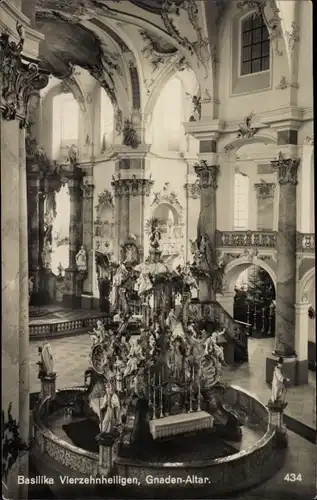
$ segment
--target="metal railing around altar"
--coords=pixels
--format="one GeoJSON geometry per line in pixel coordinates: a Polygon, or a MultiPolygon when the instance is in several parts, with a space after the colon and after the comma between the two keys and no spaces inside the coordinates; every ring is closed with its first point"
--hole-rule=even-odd
{"type": "Polygon", "coordinates": [[[297,233],[297,241],[296,248],[297,252],[315,252],[315,234],[313,233],[297,233]]]}
{"type": "Polygon", "coordinates": [[[243,247],[266,248],[276,248],[276,232],[262,231],[216,231],[216,247],[243,247]]]}

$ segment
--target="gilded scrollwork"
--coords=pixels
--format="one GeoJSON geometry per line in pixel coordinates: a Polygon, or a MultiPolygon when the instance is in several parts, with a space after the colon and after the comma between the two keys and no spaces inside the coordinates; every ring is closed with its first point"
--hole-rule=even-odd
{"type": "Polygon", "coordinates": [[[150,194],[151,188],[155,182],[150,178],[147,179],[143,178],[137,178],[135,174],[130,178],[122,179],[120,173],[115,179],[114,175],[112,180],[111,185],[114,191],[114,196],[121,196],[125,195],[132,196],[149,196],[150,194]]]}
{"type": "Polygon", "coordinates": [[[297,177],[298,168],[300,163],[300,159],[296,158],[297,159],[291,158],[286,159],[281,151],[278,156],[277,160],[271,161],[271,165],[273,169],[278,175],[278,181],[280,185],[284,185],[289,184],[297,185],[298,181],[298,175],[297,177]]]}
{"type": "Polygon", "coordinates": [[[273,183],[268,183],[262,179],[261,178],[261,183],[258,183],[254,184],[254,185],[256,192],[257,198],[265,199],[268,198],[273,198],[274,196],[275,188],[275,184],[273,183]]]}
{"type": "Polygon", "coordinates": [[[19,38],[19,42],[10,41],[8,33],[2,33],[0,37],[0,81],[1,83],[0,106],[3,118],[9,120],[20,119],[20,127],[26,127],[29,119],[31,96],[48,84],[49,77],[48,73],[41,70],[36,62],[26,63],[22,62],[22,53],[24,45],[24,31],[22,25],[17,23],[16,28],[19,38]]]}
{"type": "Polygon", "coordinates": [[[199,179],[199,185],[204,188],[211,187],[215,189],[218,187],[217,180],[220,169],[219,165],[208,165],[207,160],[200,160],[200,162],[194,165],[195,171],[199,179]]]}
{"type": "Polygon", "coordinates": [[[186,183],[185,186],[184,185],[188,197],[191,198],[196,199],[200,198],[200,194],[201,190],[200,187],[199,182],[194,182],[196,183],[186,183]]]}

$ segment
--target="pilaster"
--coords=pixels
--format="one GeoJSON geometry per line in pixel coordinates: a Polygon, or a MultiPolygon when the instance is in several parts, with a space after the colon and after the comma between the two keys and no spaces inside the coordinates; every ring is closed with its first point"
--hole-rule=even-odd
{"type": "Polygon", "coordinates": [[[137,174],[132,174],[128,171],[127,173],[119,173],[113,180],[111,184],[114,192],[115,202],[115,226],[118,221],[119,231],[117,229],[117,259],[120,255],[119,251],[122,245],[128,240],[130,235],[133,235],[139,248],[139,256],[143,259],[144,215],[144,201],[150,194],[154,181],[149,178],[144,177],[141,172],[137,174]]]}
{"type": "Polygon", "coordinates": [[[216,192],[218,185],[218,175],[220,169],[218,165],[209,164],[207,160],[201,160],[195,167],[195,171],[198,178],[201,192],[200,197],[200,210],[197,233],[198,244],[200,247],[204,238],[204,254],[201,258],[200,267],[203,272],[206,273],[206,277],[200,279],[199,292],[199,297],[201,301],[215,300],[215,295],[216,291],[212,288],[211,280],[208,276],[216,265],[216,226],[217,222],[216,205],[216,192]]]}
{"type": "Polygon", "coordinates": [[[93,263],[94,256],[92,251],[93,249],[93,210],[94,188],[92,177],[86,175],[81,186],[82,194],[82,201],[83,207],[82,211],[83,229],[83,234],[82,243],[85,249],[87,257],[87,277],[84,279],[83,286],[82,307],[92,308],[93,296],[94,262],[93,263]]]}
{"type": "Polygon", "coordinates": [[[82,277],[77,268],[76,261],[76,256],[80,248],[82,239],[82,193],[81,189],[82,177],[82,172],[76,165],[72,165],[67,174],[68,182],[68,188],[70,199],[70,211],[69,234],[69,265],[67,269],[65,269],[65,287],[63,301],[66,307],[75,308],[79,308],[81,305],[82,277]]]}

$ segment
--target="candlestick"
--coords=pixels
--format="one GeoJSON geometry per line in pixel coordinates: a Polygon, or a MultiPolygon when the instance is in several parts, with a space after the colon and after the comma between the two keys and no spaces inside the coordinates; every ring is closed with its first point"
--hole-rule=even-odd
{"type": "Polygon", "coordinates": [[[265,328],[265,309],[263,306],[262,311],[262,324],[261,333],[264,333],[265,329],[264,326],[265,328]]]}
{"type": "Polygon", "coordinates": [[[272,312],[273,308],[272,304],[270,304],[269,311],[268,325],[268,329],[267,334],[269,335],[271,334],[272,318],[272,312]]]}
{"type": "Polygon", "coordinates": [[[164,414],[163,416],[163,391],[161,381],[161,374],[159,377],[160,399],[160,418],[163,418],[164,414]]]}
{"type": "Polygon", "coordinates": [[[154,421],[156,418],[156,395],[155,378],[155,374],[154,372],[153,383],[153,417],[152,417],[154,421]]]}
{"type": "Polygon", "coordinates": [[[201,395],[201,386],[200,382],[201,376],[201,368],[199,365],[198,378],[198,404],[197,411],[201,411],[200,401],[201,395]]]}
{"type": "Polygon", "coordinates": [[[256,317],[257,319],[256,314],[256,304],[254,307],[253,322],[253,329],[255,332],[256,328],[256,317]]]}
{"type": "Polygon", "coordinates": [[[247,323],[249,324],[248,329],[250,334],[251,325],[250,324],[250,306],[251,305],[247,304],[247,323]]]}
{"type": "Polygon", "coordinates": [[[151,381],[150,374],[150,370],[149,368],[148,375],[148,401],[149,399],[148,403],[150,407],[151,405],[151,381]]]}

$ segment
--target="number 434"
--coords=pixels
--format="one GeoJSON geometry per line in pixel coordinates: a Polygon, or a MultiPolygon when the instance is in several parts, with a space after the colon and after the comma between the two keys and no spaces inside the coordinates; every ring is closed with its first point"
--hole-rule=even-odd
{"type": "Polygon", "coordinates": [[[302,475],[300,474],[291,473],[287,473],[284,478],[284,481],[293,482],[299,481],[300,483],[302,480],[302,475]]]}

